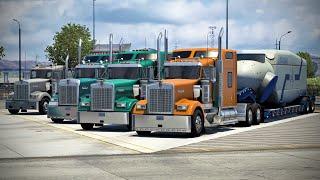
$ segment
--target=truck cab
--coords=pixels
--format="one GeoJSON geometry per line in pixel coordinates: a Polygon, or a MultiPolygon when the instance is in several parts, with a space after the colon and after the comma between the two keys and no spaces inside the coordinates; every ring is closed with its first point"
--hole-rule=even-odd
{"type": "Polygon", "coordinates": [[[77,116],[79,97],[86,96],[90,94],[90,84],[95,83],[99,79],[107,77],[107,70],[108,60],[109,54],[98,54],[96,55],[89,55],[83,58],[82,64],[78,64],[75,68],[74,73],[74,78],[69,78],[61,80],[58,85],[57,90],[53,97],[48,106],[48,112],[47,117],[52,119],[52,121],[56,123],[60,123],[66,120],[76,120],[77,116]]]}
{"type": "Polygon", "coordinates": [[[33,109],[38,110],[40,114],[47,114],[47,110],[48,104],[53,94],[55,85],[54,84],[65,77],[64,66],[52,66],[54,65],[47,66],[41,66],[37,65],[36,67],[32,68],[30,74],[30,79],[25,79],[14,83],[14,92],[10,94],[6,102],[6,109],[12,114],[18,114],[20,110],[25,112],[29,109],[33,109]]]}
{"type": "Polygon", "coordinates": [[[222,50],[222,62],[218,62],[218,49],[210,48],[189,48],[183,49],[173,50],[171,60],[164,64],[164,79],[147,86],[146,98],[137,102],[133,111],[133,126],[138,135],[149,135],[152,131],[169,132],[182,132],[189,133],[193,136],[199,136],[204,130],[204,124],[213,125],[218,125],[230,123],[235,123],[236,107],[237,102],[236,89],[236,76],[236,52],[232,50],[222,50]],[[223,71],[216,73],[216,66],[222,66],[223,71]],[[217,83],[221,88],[217,89],[217,83]],[[223,92],[223,94],[217,94],[223,92]]]}
{"type": "MultiPolygon", "coordinates": [[[[153,49],[143,49],[141,50],[136,50],[120,53],[116,57],[113,63],[108,66],[108,78],[94,83],[90,85],[91,91],[90,95],[82,98],[81,97],[78,112],[78,122],[84,130],[90,130],[96,125],[101,126],[108,124],[126,125],[130,131],[132,129],[131,114],[133,108],[135,104],[139,99],[143,99],[145,96],[145,88],[147,84],[153,81],[157,62],[157,51],[153,49]]],[[[164,54],[161,52],[161,60],[164,60],[164,54]]]]}

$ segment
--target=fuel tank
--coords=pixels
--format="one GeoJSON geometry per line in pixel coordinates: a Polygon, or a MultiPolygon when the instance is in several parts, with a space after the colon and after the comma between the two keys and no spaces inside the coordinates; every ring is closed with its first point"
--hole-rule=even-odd
{"type": "Polygon", "coordinates": [[[260,103],[280,105],[287,104],[306,94],[307,69],[306,65],[306,61],[290,51],[278,50],[243,50],[238,52],[237,70],[238,80],[238,90],[241,90],[245,88],[252,88],[256,93],[256,101],[260,103]]]}

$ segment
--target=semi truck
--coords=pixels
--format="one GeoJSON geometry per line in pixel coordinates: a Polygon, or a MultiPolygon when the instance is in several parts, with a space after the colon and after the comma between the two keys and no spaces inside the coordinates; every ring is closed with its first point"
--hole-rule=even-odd
{"type": "Polygon", "coordinates": [[[84,130],[88,130],[93,129],[94,125],[101,126],[108,124],[126,125],[130,131],[132,129],[131,114],[133,107],[138,100],[145,97],[145,86],[152,81],[156,70],[157,60],[164,61],[164,53],[158,53],[159,51],[152,49],[143,49],[141,50],[136,50],[120,53],[116,57],[115,62],[114,62],[108,66],[108,78],[94,83],[90,85],[91,91],[90,96],[84,96],[80,98],[78,113],[78,122],[84,130]]]}
{"type": "Polygon", "coordinates": [[[95,83],[99,79],[105,78],[107,74],[106,70],[108,64],[109,54],[97,54],[95,55],[89,55],[84,57],[82,64],[78,64],[75,68],[74,74],[74,78],[69,78],[61,80],[58,85],[57,92],[53,96],[48,106],[48,110],[47,117],[52,119],[51,120],[56,123],[61,123],[65,120],[76,120],[77,116],[79,97],[85,96],[90,94],[90,84],[95,83]]]}
{"type": "Polygon", "coordinates": [[[64,79],[65,75],[65,70],[64,66],[60,66],[54,65],[44,66],[38,65],[31,69],[30,75],[30,79],[25,79],[14,83],[14,92],[10,94],[8,98],[5,103],[6,107],[11,114],[18,114],[20,111],[25,112],[30,109],[38,110],[40,114],[47,114],[47,108],[50,100],[55,89],[54,90],[55,85],[60,79],[64,79]]]}
{"type": "Polygon", "coordinates": [[[306,61],[288,51],[270,50],[242,51],[237,54],[235,50],[225,49],[221,49],[221,43],[222,29],[219,34],[219,44],[218,49],[210,49],[205,53],[205,49],[186,49],[173,51],[173,57],[174,59],[164,64],[165,74],[165,79],[161,79],[157,82],[147,86],[146,99],[138,101],[134,108],[132,117],[133,123],[133,129],[140,135],[144,136],[149,135],[152,131],[169,132],[182,132],[189,133],[192,137],[199,136],[203,133],[205,126],[211,127],[219,125],[242,123],[248,126],[261,123],[264,119],[273,118],[289,114],[298,113],[306,113],[314,111],[314,97],[306,95],[306,61]],[[198,50],[202,50],[202,56],[198,57],[194,56],[198,50]],[[210,54],[217,54],[216,57],[210,57],[210,54]]]}

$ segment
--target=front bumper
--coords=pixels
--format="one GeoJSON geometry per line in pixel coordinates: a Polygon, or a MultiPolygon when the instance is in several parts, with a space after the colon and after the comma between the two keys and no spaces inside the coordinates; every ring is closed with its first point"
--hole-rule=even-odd
{"type": "Polygon", "coordinates": [[[136,131],[149,131],[168,132],[183,132],[190,133],[191,131],[191,116],[187,116],[161,115],[134,115],[132,116],[133,124],[133,129],[136,131]]]}
{"type": "Polygon", "coordinates": [[[60,106],[59,107],[58,102],[49,102],[47,116],[49,118],[58,119],[75,120],[77,119],[77,115],[78,107],[76,106],[60,106]]]}
{"type": "Polygon", "coordinates": [[[8,109],[24,109],[22,110],[29,109],[36,109],[36,111],[39,107],[39,105],[38,101],[28,100],[6,100],[5,105],[7,110],[8,109]]]}
{"type": "Polygon", "coordinates": [[[100,112],[84,111],[80,111],[82,112],[78,112],[78,123],[82,123],[101,124],[122,124],[129,125],[129,112],[100,112]]]}

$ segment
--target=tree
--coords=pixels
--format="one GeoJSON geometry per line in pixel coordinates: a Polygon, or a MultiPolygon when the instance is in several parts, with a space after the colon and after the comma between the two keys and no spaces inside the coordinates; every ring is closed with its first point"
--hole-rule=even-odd
{"type": "Polygon", "coordinates": [[[5,55],[4,51],[5,51],[4,47],[2,46],[0,46],[0,59],[2,59],[5,55]]]}
{"type": "Polygon", "coordinates": [[[45,50],[46,55],[49,60],[60,65],[64,65],[65,63],[65,59],[69,54],[69,66],[71,67],[75,67],[78,63],[78,49],[79,39],[81,38],[82,42],[81,57],[82,55],[81,59],[92,50],[92,41],[90,36],[90,32],[88,28],[79,24],[74,24],[68,23],[70,24],[65,25],[62,27],[60,32],[56,32],[56,33],[53,38],[54,42],[53,44],[48,46],[45,50]]]}
{"type": "Polygon", "coordinates": [[[310,55],[308,52],[299,52],[296,54],[307,61],[307,77],[310,78],[311,78],[315,76],[314,71],[313,63],[310,55]]]}

